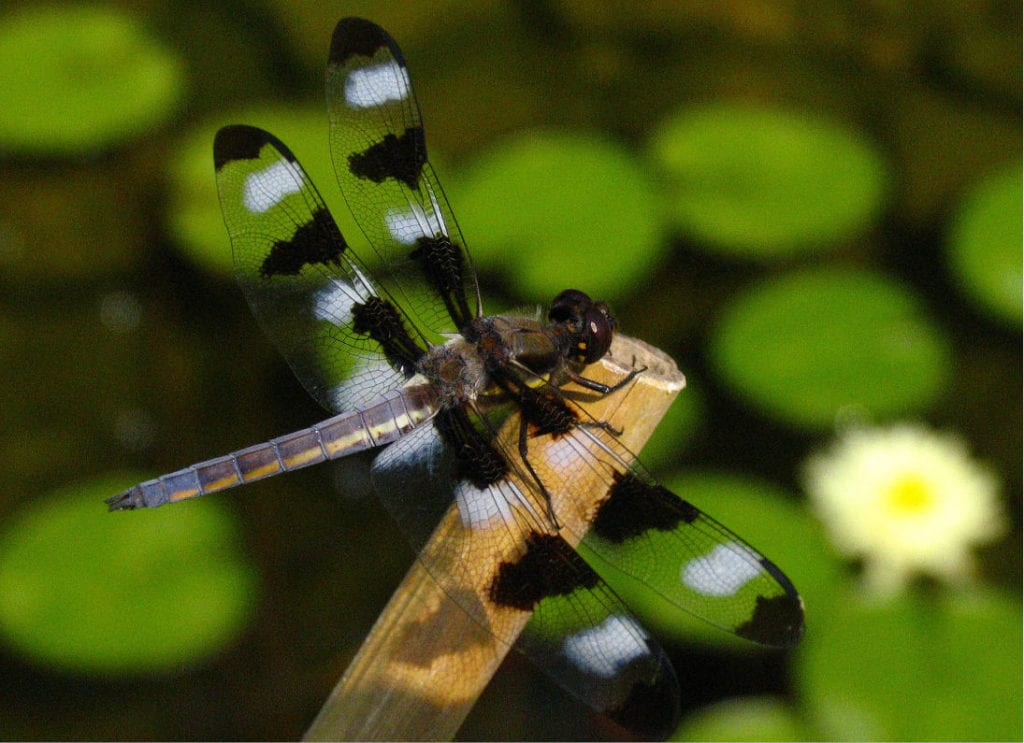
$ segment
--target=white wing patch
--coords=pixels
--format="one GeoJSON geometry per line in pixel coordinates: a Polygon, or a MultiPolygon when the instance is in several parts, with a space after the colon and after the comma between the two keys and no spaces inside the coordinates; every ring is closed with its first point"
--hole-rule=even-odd
{"type": "Polygon", "coordinates": [[[303,179],[296,165],[287,160],[281,159],[262,170],[251,173],[246,177],[243,187],[243,204],[248,211],[259,214],[265,213],[291,195],[301,191],[303,179]]]}
{"type": "Polygon", "coordinates": [[[390,101],[403,101],[410,95],[410,81],[406,69],[391,62],[387,62],[354,70],[349,75],[345,82],[345,101],[351,108],[371,108],[390,101]]]}
{"type": "Polygon", "coordinates": [[[465,528],[472,530],[485,530],[503,523],[512,523],[512,514],[510,505],[501,492],[495,488],[479,489],[470,482],[463,481],[456,486],[455,497],[460,517],[465,528]]]}
{"type": "Polygon", "coordinates": [[[328,322],[342,328],[353,321],[352,312],[355,303],[366,303],[373,294],[373,290],[367,278],[354,265],[350,267],[358,282],[354,284],[335,278],[314,293],[311,302],[311,311],[315,319],[328,322]]]}
{"type": "Polygon", "coordinates": [[[648,646],[643,640],[646,636],[643,630],[632,617],[621,615],[611,615],[600,624],[566,637],[563,641],[562,649],[565,656],[578,668],[587,673],[603,678],[612,678],[627,664],[650,653],[648,646]]]}
{"type": "Polygon", "coordinates": [[[352,308],[361,299],[352,287],[342,282],[335,280],[316,291],[312,298],[312,313],[315,319],[327,322],[340,327],[344,327],[352,322],[352,308]]]}
{"type": "Polygon", "coordinates": [[[386,226],[393,239],[404,245],[413,245],[420,237],[434,237],[438,234],[443,232],[444,223],[435,210],[428,213],[417,205],[413,205],[410,210],[402,210],[395,208],[389,208],[384,217],[386,226]]]}
{"type": "Polygon", "coordinates": [[[717,597],[734,595],[746,584],[760,575],[760,556],[744,545],[733,542],[716,545],[709,554],[693,559],[683,564],[680,575],[682,583],[691,589],[703,595],[717,597]]]}

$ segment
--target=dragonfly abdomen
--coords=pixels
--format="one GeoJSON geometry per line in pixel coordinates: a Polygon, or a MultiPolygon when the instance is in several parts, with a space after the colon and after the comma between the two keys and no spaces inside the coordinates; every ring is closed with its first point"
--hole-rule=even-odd
{"type": "Polygon", "coordinates": [[[417,385],[399,389],[360,410],[345,412],[307,428],[143,482],[107,500],[110,510],[128,510],[138,508],[151,508],[204,495],[390,443],[430,419],[436,411],[436,397],[429,387],[417,385]]]}

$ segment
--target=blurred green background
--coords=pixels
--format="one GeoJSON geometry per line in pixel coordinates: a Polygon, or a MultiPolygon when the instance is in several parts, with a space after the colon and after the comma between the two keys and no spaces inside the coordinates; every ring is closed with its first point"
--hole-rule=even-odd
{"type": "MultiPolygon", "coordinates": [[[[536,306],[570,284],[609,301],[624,330],[673,354],[690,382],[643,457],[673,488],[744,536],[782,566],[807,598],[807,635],[799,648],[783,654],[676,631],[645,613],[674,660],[685,694],[682,739],[1021,739],[1021,8],[1001,2],[671,2],[173,3],[154,1],[98,4],[4,3],[0,19],[0,637],[0,739],[295,739],[305,730],[413,557],[370,491],[365,456],[154,512],[106,515],[102,499],[135,482],[309,425],[323,416],[260,333],[231,277],[229,244],[220,221],[211,162],[212,133],[224,123],[249,123],[271,130],[291,146],[319,184],[344,229],[350,224],[331,175],[322,87],[328,40],[339,17],[362,14],[385,26],[404,48],[417,88],[432,156],[476,261],[491,311],[536,306]],[[924,580],[885,600],[870,599],[807,505],[800,468],[846,424],[905,420],[956,433],[998,480],[1008,533],[977,551],[977,579],[959,590],[924,580]]],[[[552,686],[520,657],[510,657],[459,734],[468,739],[583,739],[623,735],[552,686]]]]}

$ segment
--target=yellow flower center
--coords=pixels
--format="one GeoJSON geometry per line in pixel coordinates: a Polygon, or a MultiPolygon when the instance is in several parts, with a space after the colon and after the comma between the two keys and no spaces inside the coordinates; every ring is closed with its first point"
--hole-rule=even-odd
{"type": "Polygon", "coordinates": [[[892,483],[885,495],[885,503],[894,515],[904,517],[917,515],[929,509],[934,503],[935,499],[933,491],[929,483],[919,475],[913,474],[904,476],[892,483]]]}

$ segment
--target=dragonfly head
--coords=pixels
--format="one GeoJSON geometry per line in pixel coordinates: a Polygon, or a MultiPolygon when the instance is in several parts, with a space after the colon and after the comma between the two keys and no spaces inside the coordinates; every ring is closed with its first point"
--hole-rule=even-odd
{"type": "Polygon", "coordinates": [[[602,358],[609,349],[616,326],[616,322],[605,303],[591,299],[587,294],[578,290],[570,289],[559,293],[552,302],[548,312],[548,320],[561,330],[566,357],[585,366],[595,362],[602,358]]]}

